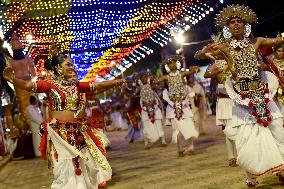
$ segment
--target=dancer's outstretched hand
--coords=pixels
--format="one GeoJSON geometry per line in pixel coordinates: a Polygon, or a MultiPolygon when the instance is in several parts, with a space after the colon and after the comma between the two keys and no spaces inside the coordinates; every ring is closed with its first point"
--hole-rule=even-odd
{"type": "Polygon", "coordinates": [[[208,53],[210,52],[204,54],[206,55],[206,56],[212,60],[215,61],[217,59],[211,54],[213,53],[208,53]]]}

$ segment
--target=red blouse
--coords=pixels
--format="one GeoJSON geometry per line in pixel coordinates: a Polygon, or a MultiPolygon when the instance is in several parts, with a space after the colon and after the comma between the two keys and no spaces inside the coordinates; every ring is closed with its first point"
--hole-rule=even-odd
{"type": "Polygon", "coordinates": [[[53,111],[58,111],[67,110],[76,111],[78,108],[83,99],[82,98],[82,94],[79,93],[82,93],[91,92],[95,91],[95,87],[94,89],[95,83],[93,82],[80,82],[76,84],[78,85],[70,84],[62,84],[56,81],[50,81],[52,80],[46,81],[41,80],[36,82],[33,85],[33,92],[40,93],[46,93],[48,98],[50,110],[53,111]]]}

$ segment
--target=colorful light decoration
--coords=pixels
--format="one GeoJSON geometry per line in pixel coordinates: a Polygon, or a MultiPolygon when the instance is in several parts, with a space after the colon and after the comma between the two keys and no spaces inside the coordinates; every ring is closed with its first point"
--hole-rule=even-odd
{"type": "Polygon", "coordinates": [[[31,56],[42,63],[43,58],[48,56],[48,46],[54,41],[59,44],[62,52],[69,51],[78,71],[79,79],[86,81],[98,79],[111,79],[119,75],[128,68],[137,62],[153,52],[153,50],[144,44],[145,40],[151,41],[155,44],[162,46],[166,45],[171,38],[171,31],[180,32],[188,29],[212,11],[213,8],[199,0],[126,0],[36,0],[20,1],[14,0],[5,12],[0,12],[1,18],[5,29],[4,32],[11,28],[15,22],[23,16],[27,17],[25,21],[17,30],[22,40],[26,52],[28,51],[31,56]],[[31,40],[27,40],[26,35],[33,35],[33,43],[30,44],[31,40]],[[182,20],[179,18],[186,18],[182,20]]]}

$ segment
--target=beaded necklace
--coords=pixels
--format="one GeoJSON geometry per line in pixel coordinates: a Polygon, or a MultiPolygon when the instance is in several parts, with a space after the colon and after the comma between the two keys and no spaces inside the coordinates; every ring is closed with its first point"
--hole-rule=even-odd
{"type": "Polygon", "coordinates": [[[234,48],[235,46],[230,43],[229,45],[231,54],[233,59],[233,67],[235,68],[237,76],[234,82],[234,88],[240,95],[243,100],[248,99],[248,105],[251,109],[251,114],[257,119],[257,123],[262,124],[265,128],[272,120],[267,104],[268,104],[270,100],[268,95],[269,91],[268,86],[261,82],[259,69],[257,65],[258,64],[257,57],[255,53],[255,49],[253,44],[250,41],[248,44],[246,40],[246,46],[238,46],[234,48]]]}
{"type": "Polygon", "coordinates": [[[168,76],[169,95],[170,100],[174,102],[175,117],[179,120],[180,120],[183,114],[183,105],[182,103],[183,101],[186,97],[186,92],[185,88],[181,75],[179,71],[177,71],[174,73],[171,72],[168,76]]]}
{"type": "Polygon", "coordinates": [[[155,121],[155,108],[156,102],[155,97],[155,93],[151,87],[150,84],[144,84],[146,85],[142,85],[141,88],[140,95],[142,103],[143,106],[147,108],[146,109],[148,116],[152,123],[156,122],[155,121]]]}

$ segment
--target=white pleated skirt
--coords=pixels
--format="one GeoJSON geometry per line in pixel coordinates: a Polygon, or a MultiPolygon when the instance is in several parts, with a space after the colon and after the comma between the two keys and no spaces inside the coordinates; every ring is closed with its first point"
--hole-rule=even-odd
{"type": "Polygon", "coordinates": [[[234,126],[232,119],[228,120],[223,120],[224,126],[225,124],[225,129],[223,131],[227,138],[234,141],[237,139],[238,134],[239,126],[234,126]]]}
{"type": "Polygon", "coordinates": [[[143,128],[144,140],[148,140],[149,142],[154,143],[158,141],[161,137],[164,137],[164,132],[162,126],[162,121],[160,120],[155,120],[155,122],[153,123],[149,120],[145,121],[143,121],[143,128]]]}
{"type": "Polygon", "coordinates": [[[216,120],[222,120],[231,119],[232,117],[232,110],[233,104],[234,102],[229,98],[219,98],[216,105],[216,120]]]}
{"type": "Polygon", "coordinates": [[[197,138],[199,135],[198,131],[197,131],[193,121],[193,118],[186,118],[178,120],[175,118],[173,119],[171,119],[172,127],[173,131],[172,140],[173,143],[177,143],[177,137],[179,133],[179,132],[183,135],[186,140],[195,137],[193,138],[197,138]]]}
{"type": "Polygon", "coordinates": [[[252,124],[242,125],[239,127],[238,134],[236,141],[236,145],[238,153],[237,161],[240,166],[253,175],[258,176],[262,175],[266,173],[274,173],[284,169],[284,137],[283,118],[277,118],[271,122],[267,128],[263,127],[262,125],[256,124],[252,124]]]}
{"type": "Polygon", "coordinates": [[[48,128],[48,132],[54,146],[53,150],[51,151],[53,164],[53,168],[54,180],[51,186],[51,189],[97,189],[99,184],[103,182],[111,179],[112,174],[112,170],[106,158],[92,141],[90,140],[92,146],[92,150],[95,151],[96,156],[91,155],[90,149],[86,147],[79,151],[74,147],[70,145],[59,136],[52,128],[48,128]],[[81,175],[76,175],[74,170],[75,168],[72,159],[78,156],[80,156],[79,161],[80,167],[82,171],[81,175]],[[58,155],[58,159],[55,158],[54,154],[54,147],[58,155]]]}

